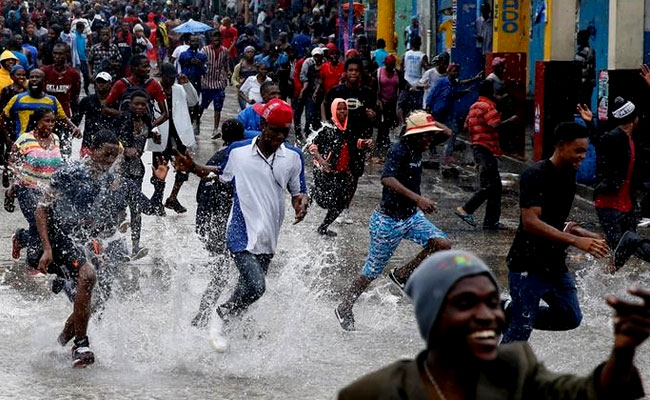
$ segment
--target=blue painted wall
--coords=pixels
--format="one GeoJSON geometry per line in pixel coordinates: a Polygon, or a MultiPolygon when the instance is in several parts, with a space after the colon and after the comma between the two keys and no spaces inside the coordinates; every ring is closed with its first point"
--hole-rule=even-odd
{"type": "Polygon", "coordinates": [[[542,61],[544,58],[544,48],[545,18],[543,15],[539,15],[541,8],[544,4],[544,0],[531,0],[531,7],[532,11],[531,20],[531,38],[528,57],[528,93],[532,96],[535,90],[535,66],[537,61],[542,61]]]}
{"type": "Polygon", "coordinates": [[[645,64],[650,64],[650,0],[645,0],[645,7],[644,30],[644,52],[643,59],[645,64]]]}
{"type": "MultiPolygon", "coordinates": [[[[609,0],[581,0],[579,4],[579,23],[578,30],[588,29],[593,33],[590,42],[596,52],[596,69],[597,73],[608,68],[608,34],[609,12],[609,0]]],[[[595,110],[597,99],[597,88],[595,88],[592,96],[591,109],[595,110]]]]}

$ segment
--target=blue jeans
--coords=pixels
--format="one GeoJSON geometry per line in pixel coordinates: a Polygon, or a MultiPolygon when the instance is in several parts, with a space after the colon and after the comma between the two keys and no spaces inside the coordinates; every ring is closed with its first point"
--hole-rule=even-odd
{"type": "Polygon", "coordinates": [[[237,268],[240,274],[236,288],[230,299],[224,304],[219,307],[221,315],[237,315],[244,311],[264,294],[265,290],[265,276],[273,254],[253,254],[247,251],[233,253],[233,257],[237,268]]]}
{"type": "Polygon", "coordinates": [[[29,229],[20,229],[16,230],[16,238],[21,248],[29,247],[36,241],[37,243],[40,239],[36,227],[35,213],[41,193],[40,189],[19,186],[15,189],[20,208],[29,225],[29,229]]]}
{"type": "Polygon", "coordinates": [[[507,343],[519,341],[527,341],[532,332],[533,328],[542,330],[563,331],[577,328],[581,324],[582,316],[577,295],[577,291],[574,280],[568,272],[551,279],[545,278],[537,274],[529,272],[518,273],[509,271],[509,286],[512,299],[512,303],[508,310],[512,317],[510,324],[504,335],[502,343],[507,343]],[[539,306],[540,299],[544,300],[549,306],[539,306]]]}

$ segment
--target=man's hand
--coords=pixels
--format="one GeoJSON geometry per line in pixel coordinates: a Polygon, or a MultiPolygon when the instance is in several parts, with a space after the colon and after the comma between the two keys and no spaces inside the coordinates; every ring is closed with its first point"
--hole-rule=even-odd
{"type": "Polygon", "coordinates": [[[421,209],[424,212],[428,214],[436,211],[437,209],[437,205],[435,201],[422,197],[421,196],[417,202],[417,207],[421,209]]]}
{"type": "Polygon", "coordinates": [[[72,133],[73,137],[78,139],[81,138],[82,138],[82,134],[81,130],[77,127],[73,129],[72,133]]]}
{"type": "Polygon", "coordinates": [[[484,75],[484,73],[485,72],[481,71],[479,72],[474,76],[473,80],[475,81],[483,79],[484,75]]]}
{"type": "Polygon", "coordinates": [[[585,122],[589,123],[591,122],[593,118],[593,114],[586,104],[578,104],[576,108],[581,117],[585,122]]]}
{"type": "Polygon", "coordinates": [[[592,255],[597,258],[601,258],[605,257],[609,254],[610,250],[604,239],[599,239],[583,237],[578,237],[574,245],[575,247],[592,255]]]}
{"type": "Polygon", "coordinates": [[[249,99],[248,102],[249,104],[254,105],[256,103],[254,99],[249,99]]]}
{"type": "Polygon", "coordinates": [[[189,82],[189,78],[186,75],[182,74],[178,76],[178,83],[182,85],[183,85],[189,82]]]}
{"type": "Polygon", "coordinates": [[[366,115],[370,120],[374,120],[376,118],[376,114],[375,111],[369,108],[366,108],[366,115]]]}
{"type": "Polygon", "coordinates": [[[194,161],[188,151],[184,154],[180,153],[177,149],[174,149],[175,156],[174,159],[174,168],[178,171],[185,172],[189,172],[194,165],[194,161]]]}
{"type": "Polygon", "coordinates": [[[626,301],[615,296],[611,295],[606,298],[607,303],[615,310],[614,323],[614,349],[630,349],[632,350],[642,344],[650,335],[650,292],[636,287],[628,288],[629,293],[643,300],[642,303],[635,303],[626,301]]]}
{"type": "Polygon", "coordinates": [[[364,149],[370,149],[374,147],[374,143],[372,139],[362,139],[361,142],[361,148],[364,149]]]}
{"type": "Polygon", "coordinates": [[[52,249],[50,248],[51,249],[46,249],[44,250],[39,262],[38,266],[38,270],[43,274],[47,274],[48,268],[50,264],[51,264],[53,260],[52,249]]]}
{"type": "Polygon", "coordinates": [[[165,181],[167,175],[170,168],[166,160],[162,157],[158,157],[156,160],[158,165],[155,169],[152,165],[152,171],[154,176],[158,179],[162,181],[165,181]]]}
{"type": "Polygon", "coordinates": [[[650,86],[650,66],[649,68],[646,64],[642,64],[644,65],[641,65],[640,75],[644,80],[647,85],[650,86]]]}
{"type": "Polygon", "coordinates": [[[308,196],[305,194],[301,194],[292,198],[292,205],[295,212],[295,216],[294,225],[302,221],[305,217],[307,213],[308,203],[308,196]]]}
{"type": "Polygon", "coordinates": [[[320,165],[324,173],[330,173],[332,172],[332,168],[329,163],[329,162],[323,159],[323,160],[319,162],[320,165]]]}
{"type": "Polygon", "coordinates": [[[132,158],[134,158],[138,156],[138,150],[135,148],[128,147],[130,148],[124,148],[124,153],[125,157],[132,158]]]}

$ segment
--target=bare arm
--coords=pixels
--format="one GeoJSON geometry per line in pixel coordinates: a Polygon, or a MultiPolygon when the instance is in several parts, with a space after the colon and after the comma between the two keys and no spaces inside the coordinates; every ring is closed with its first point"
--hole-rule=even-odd
{"type": "Polygon", "coordinates": [[[417,204],[418,208],[427,213],[430,213],[436,210],[436,203],[433,201],[425,198],[408,189],[395,178],[393,177],[385,177],[381,179],[382,185],[411,200],[417,204]]]}
{"type": "Polygon", "coordinates": [[[43,254],[39,262],[38,268],[41,272],[46,273],[49,266],[53,260],[52,249],[49,237],[48,229],[49,211],[48,207],[43,205],[38,205],[35,213],[37,230],[43,246],[43,254]]]}
{"type": "Polygon", "coordinates": [[[159,126],[166,121],[167,121],[168,117],[168,112],[167,108],[166,101],[162,100],[164,101],[159,101],[157,102],[160,108],[161,112],[160,116],[153,122],[152,127],[156,127],[159,126]]]}
{"type": "Polygon", "coordinates": [[[521,208],[522,221],[524,230],[532,234],[554,242],[567,244],[589,253],[598,258],[604,257],[609,253],[609,249],[604,240],[586,237],[580,237],[568,232],[561,231],[541,220],[541,215],[542,211],[541,207],[521,208]]]}

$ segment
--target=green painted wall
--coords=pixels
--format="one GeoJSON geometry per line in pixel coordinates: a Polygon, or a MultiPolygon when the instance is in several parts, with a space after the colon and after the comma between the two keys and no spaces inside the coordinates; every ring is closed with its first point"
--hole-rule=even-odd
{"type": "Polygon", "coordinates": [[[404,41],[404,30],[410,23],[411,16],[413,15],[412,6],[412,0],[395,0],[395,32],[398,36],[398,48],[397,52],[400,57],[405,53],[406,49],[404,41]]]}

